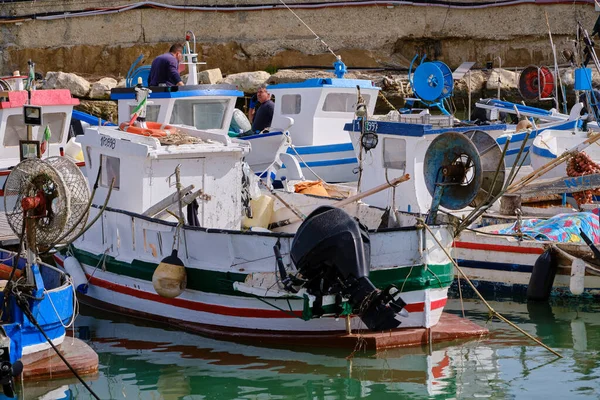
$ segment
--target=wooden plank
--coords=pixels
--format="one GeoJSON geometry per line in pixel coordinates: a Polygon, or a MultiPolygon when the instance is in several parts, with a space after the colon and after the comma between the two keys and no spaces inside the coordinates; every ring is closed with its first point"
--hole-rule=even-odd
{"type": "Polygon", "coordinates": [[[5,212],[0,210],[0,246],[14,245],[18,243],[18,237],[14,233],[10,227],[6,218],[5,212]]]}

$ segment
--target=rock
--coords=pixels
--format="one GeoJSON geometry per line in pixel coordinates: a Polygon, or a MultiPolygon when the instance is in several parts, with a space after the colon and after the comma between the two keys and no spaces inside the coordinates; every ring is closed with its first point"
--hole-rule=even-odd
{"type": "Polygon", "coordinates": [[[125,88],[126,86],[126,80],[125,78],[121,78],[118,82],[116,86],[118,88],[125,88]]]}
{"type": "Polygon", "coordinates": [[[239,90],[248,93],[255,93],[259,87],[267,82],[271,75],[264,71],[255,71],[253,72],[249,72],[233,74],[229,75],[221,81],[221,83],[232,84],[237,86],[239,90]]]}
{"type": "Polygon", "coordinates": [[[117,86],[117,80],[109,77],[105,77],[94,83],[91,86],[89,97],[93,99],[110,99],[110,91],[117,86]]]}
{"type": "Polygon", "coordinates": [[[69,89],[74,97],[86,97],[90,90],[90,83],[85,79],[73,73],[65,73],[60,71],[58,72],[48,72],[46,75],[45,82],[43,88],[46,89],[69,89]]]}
{"type": "Polygon", "coordinates": [[[502,90],[517,89],[519,76],[517,73],[503,69],[495,68],[492,72],[486,84],[486,88],[489,90],[497,90],[500,83],[500,89],[502,90]]]}
{"type": "Polygon", "coordinates": [[[268,79],[268,83],[271,84],[290,83],[301,82],[307,79],[316,78],[334,78],[335,76],[332,72],[318,71],[287,70],[283,69],[284,70],[279,70],[268,79]]]}
{"type": "Polygon", "coordinates": [[[117,123],[118,117],[117,104],[113,101],[82,100],[81,100],[79,105],[75,107],[76,109],[112,122],[117,123]]]}
{"type": "Polygon", "coordinates": [[[198,74],[198,82],[201,84],[215,84],[219,82],[223,79],[221,70],[218,68],[214,68],[216,69],[212,69],[201,71],[198,74]]]}
{"type": "Polygon", "coordinates": [[[489,73],[482,71],[473,70],[468,73],[464,75],[462,79],[455,81],[455,91],[463,91],[468,92],[469,88],[471,92],[476,92],[480,90],[486,86],[486,83],[489,79],[489,73]]]}

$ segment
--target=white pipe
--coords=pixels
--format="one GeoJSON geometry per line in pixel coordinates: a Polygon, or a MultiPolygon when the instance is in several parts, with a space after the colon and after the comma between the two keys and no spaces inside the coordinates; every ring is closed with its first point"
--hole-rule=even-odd
{"type": "MultiPolygon", "coordinates": [[[[35,19],[42,20],[53,20],[70,18],[102,15],[118,13],[146,6],[151,6],[168,9],[178,10],[222,12],[243,11],[276,10],[287,9],[283,6],[278,4],[255,6],[231,6],[227,7],[221,6],[214,7],[202,6],[182,6],[170,5],[149,1],[147,2],[140,2],[125,6],[107,10],[107,9],[65,13],[57,15],[45,16],[36,16],[35,19]]],[[[479,5],[449,5],[441,3],[416,3],[409,1],[389,1],[385,2],[377,1],[346,2],[332,3],[287,5],[293,9],[314,9],[338,7],[361,6],[399,6],[406,5],[418,7],[439,7],[451,9],[479,9],[512,5],[527,4],[537,4],[536,0],[515,0],[479,5]]],[[[555,0],[544,1],[544,5],[555,4],[561,4],[565,1],[555,0]]],[[[594,4],[593,0],[580,0],[576,3],[585,3],[594,4]]]]}

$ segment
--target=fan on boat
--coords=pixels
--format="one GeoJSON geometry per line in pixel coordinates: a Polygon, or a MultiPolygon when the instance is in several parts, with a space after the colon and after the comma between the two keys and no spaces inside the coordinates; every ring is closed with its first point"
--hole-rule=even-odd
{"type": "Polygon", "coordinates": [[[27,217],[31,220],[27,225],[29,247],[48,248],[59,242],[68,242],[87,221],[88,203],[90,194],[85,178],[80,170],[74,163],[63,157],[51,157],[45,160],[37,159],[27,159],[18,164],[11,172],[6,181],[4,192],[4,202],[8,223],[17,236],[22,236],[25,231],[25,221],[27,217]],[[31,241],[35,237],[35,246],[31,241]]]}

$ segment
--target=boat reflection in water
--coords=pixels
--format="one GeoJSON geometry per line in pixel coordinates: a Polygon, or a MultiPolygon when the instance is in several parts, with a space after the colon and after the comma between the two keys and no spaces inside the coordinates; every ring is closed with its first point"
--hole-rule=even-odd
{"type": "MultiPolygon", "coordinates": [[[[375,392],[382,393],[407,394],[412,398],[427,397],[443,392],[450,361],[446,349],[434,350],[429,355],[427,348],[392,349],[375,354],[357,351],[352,354],[346,350],[326,349],[310,353],[305,346],[295,349],[278,349],[259,347],[215,340],[183,332],[130,323],[122,316],[110,315],[111,320],[81,315],[77,319],[78,333],[83,338],[88,335],[91,345],[100,356],[101,376],[92,386],[101,398],[135,398],[143,392],[145,398],[177,399],[189,395],[202,395],[206,398],[218,398],[222,399],[251,397],[262,393],[270,398],[297,396],[312,398],[325,398],[328,392],[336,396],[363,397],[375,392]]],[[[80,394],[85,397],[83,389],[80,394]]]]}
{"type": "MultiPolygon", "coordinates": [[[[122,399],[138,398],[149,399],[224,399],[290,398],[323,399],[355,398],[471,398],[475,397],[529,399],[533,389],[540,398],[571,398],[576,395],[597,398],[597,378],[600,374],[600,305],[596,303],[573,302],[566,299],[551,299],[550,303],[529,303],[521,300],[490,301],[493,308],[562,354],[564,358],[559,359],[497,319],[489,320],[489,312],[480,301],[464,300],[465,316],[490,330],[490,334],[478,340],[433,345],[431,352],[425,347],[386,350],[376,354],[335,349],[274,349],[214,340],[141,322],[132,323],[125,317],[103,313],[101,318],[91,316],[99,313],[85,308],[77,320],[77,333],[87,339],[100,356],[100,376],[91,385],[101,398],[122,399]]],[[[73,398],[86,399],[90,397],[80,385],[72,385],[73,398]]],[[[462,314],[459,300],[450,300],[446,308],[450,313],[462,314]]]]}

